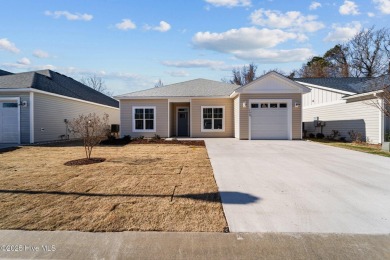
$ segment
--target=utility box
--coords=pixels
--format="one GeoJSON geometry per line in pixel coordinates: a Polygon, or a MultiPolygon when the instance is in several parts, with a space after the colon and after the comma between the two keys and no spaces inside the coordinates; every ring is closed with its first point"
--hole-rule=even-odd
{"type": "Polygon", "coordinates": [[[382,145],[382,150],[388,152],[390,152],[390,142],[383,142],[382,145]]]}

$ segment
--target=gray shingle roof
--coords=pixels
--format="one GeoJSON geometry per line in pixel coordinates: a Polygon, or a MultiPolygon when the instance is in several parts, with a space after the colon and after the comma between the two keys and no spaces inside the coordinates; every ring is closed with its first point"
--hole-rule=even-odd
{"type": "Polygon", "coordinates": [[[6,75],[10,75],[13,74],[13,73],[6,71],[0,69],[0,76],[6,75]]]}
{"type": "Polygon", "coordinates": [[[211,97],[209,96],[217,97],[221,97],[228,96],[234,92],[239,86],[232,84],[225,83],[211,80],[203,79],[196,79],[192,80],[183,82],[145,90],[134,92],[117,96],[115,97],[119,99],[123,98],[142,97],[211,97]]]}
{"type": "Polygon", "coordinates": [[[349,77],[346,77],[342,78],[295,78],[292,80],[307,83],[335,89],[338,90],[356,93],[358,93],[358,89],[355,89],[352,85],[364,82],[363,83],[373,78],[365,78],[349,77]]]}
{"type": "Polygon", "coordinates": [[[56,72],[49,70],[43,70],[41,71],[36,71],[0,76],[0,88],[6,89],[27,88],[32,88],[52,93],[70,97],[114,107],[119,107],[119,103],[118,101],[99,92],[71,78],[56,72]]]}
{"type": "Polygon", "coordinates": [[[357,94],[365,93],[373,91],[382,90],[385,86],[389,86],[390,84],[390,75],[384,75],[373,79],[355,84],[351,84],[350,86],[355,89],[357,94]]]}

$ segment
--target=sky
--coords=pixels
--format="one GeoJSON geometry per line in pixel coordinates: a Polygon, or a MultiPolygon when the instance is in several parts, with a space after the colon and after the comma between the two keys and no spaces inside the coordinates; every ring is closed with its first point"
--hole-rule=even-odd
{"type": "Polygon", "coordinates": [[[322,55],[336,44],[347,41],[362,29],[372,27],[381,28],[390,25],[390,0],[340,0],[334,1],[276,0],[87,0],[0,0],[0,68],[14,73],[44,69],[51,69],[71,77],[77,80],[94,75],[102,77],[108,89],[117,95],[153,87],[160,78],[164,85],[200,78],[215,80],[230,79],[232,68],[238,68],[253,62],[258,66],[258,72],[278,69],[287,73],[301,67],[303,63],[313,56],[322,55]]]}

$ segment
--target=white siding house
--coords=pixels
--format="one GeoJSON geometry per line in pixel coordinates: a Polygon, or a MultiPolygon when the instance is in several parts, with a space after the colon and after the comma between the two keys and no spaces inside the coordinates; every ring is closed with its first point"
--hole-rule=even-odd
{"type": "Polygon", "coordinates": [[[311,89],[312,91],[303,95],[303,122],[306,135],[313,134],[322,133],[326,136],[332,135],[332,130],[339,130],[340,136],[350,140],[349,132],[353,131],[361,134],[364,140],[371,143],[383,143],[384,134],[389,130],[389,119],[384,118],[383,114],[377,107],[373,106],[372,101],[380,100],[380,96],[374,96],[369,93],[359,93],[361,89],[356,88],[361,84],[365,84],[369,79],[350,78],[328,79],[296,79],[297,82],[311,89]],[[322,127],[314,123],[317,119],[321,122],[324,122],[322,127]]]}

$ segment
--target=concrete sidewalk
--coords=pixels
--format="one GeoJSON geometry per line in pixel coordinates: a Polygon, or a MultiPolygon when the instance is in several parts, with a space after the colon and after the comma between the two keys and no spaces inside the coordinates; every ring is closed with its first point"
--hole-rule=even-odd
{"type": "Polygon", "coordinates": [[[92,233],[69,231],[16,231],[2,230],[0,234],[0,258],[12,259],[16,258],[63,259],[258,259],[262,258],[267,259],[390,259],[390,235],[367,235],[309,234],[247,233],[177,233],[155,232],[92,233]],[[21,251],[8,253],[7,249],[15,250],[16,248],[21,251]],[[15,246],[10,249],[7,245],[15,246]]]}

